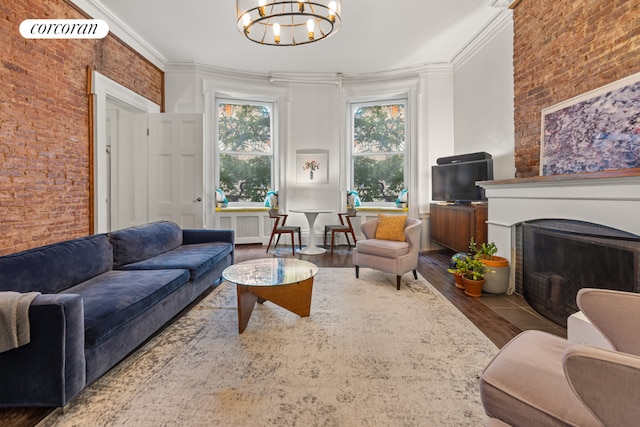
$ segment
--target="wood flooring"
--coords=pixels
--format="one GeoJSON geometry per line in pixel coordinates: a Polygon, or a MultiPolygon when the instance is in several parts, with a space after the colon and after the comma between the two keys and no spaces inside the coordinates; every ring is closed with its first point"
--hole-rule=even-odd
{"type": "MultiPolygon", "coordinates": [[[[452,252],[445,251],[429,252],[420,255],[419,261],[418,272],[436,288],[494,343],[500,348],[521,331],[520,329],[477,299],[467,296],[452,284],[453,277],[446,271],[452,252]]],[[[7,427],[27,427],[34,426],[51,412],[51,408],[0,408],[0,426],[7,427]]],[[[335,246],[333,254],[327,254],[311,256],[295,255],[299,258],[307,260],[321,267],[338,267],[353,268],[351,260],[351,251],[349,246],[335,246]]],[[[280,245],[274,250],[273,246],[267,254],[266,247],[261,245],[237,245],[235,263],[251,259],[271,257],[292,257],[290,246],[280,245]]]]}

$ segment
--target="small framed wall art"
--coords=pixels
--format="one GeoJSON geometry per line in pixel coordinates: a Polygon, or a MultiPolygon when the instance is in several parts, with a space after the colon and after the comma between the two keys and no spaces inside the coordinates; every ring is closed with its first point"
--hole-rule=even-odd
{"type": "Polygon", "coordinates": [[[324,184],[328,183],[328,168],[329,150],[314,150],[296,150],[296,182],[299,184],[324,184]]]}

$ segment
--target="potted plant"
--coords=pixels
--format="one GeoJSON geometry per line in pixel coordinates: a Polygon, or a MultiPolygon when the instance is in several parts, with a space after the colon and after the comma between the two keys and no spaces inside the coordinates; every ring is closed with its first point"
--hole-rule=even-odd
{"type": "Polygon", "coordinates": [[[477,245],[472,237],[469,246],[470,252],[476,256],[488,267],[490,267],[495,274],[487,277],[483,290],[488,293],[497,294],[506,293],[508,289],[510,276],[509,261],[503,257],[495,255],[498,250],[494,242],[477,245]]]}
{"type": "Polygon", "coordinates": [[[487,267],[477,256],[473,256],[466,259],[456,259],[456,267],[448,269],[449,272],[460,275],[464,284],[465,293],[470,296],[477,297],[481,297],[483,286],[485,282],[485,273],[490,271],[487,267]]]}
{"type": "Polygon", "coordinates": [[[466,272],[462,274],[462,279],[465,286],[465,293],[470,296],[476,297],[480,297],[482,294],[483,287],[486,281],[485,274],[488,270],[486,265],[476,256],[468,258],[466,262],[466,272]]]}
{"type": "Polygon", "coordinates": [[[457,288],[464,290],[464,284],[462,280],[462,275],[457,269],[457,259],[465,260],[469,257],[468,253],[460,252],[453,255],[450,261],[448,272],[452,273],[454,276],[454,283],[457,288]]]}

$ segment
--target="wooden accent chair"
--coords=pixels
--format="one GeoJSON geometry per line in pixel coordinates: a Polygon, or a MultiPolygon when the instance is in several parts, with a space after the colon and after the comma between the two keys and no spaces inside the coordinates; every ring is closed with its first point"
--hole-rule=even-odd
{"type": "Polygon", "coordinates": [[[351,247],[351,244],[349,240],[349,234],[351,234],[353,238],[354,242],[354,247],[357,242],[355,234],[351,223],[350,218],[356,216],[356,209],[350,209],[345,213],[337,213],[341,224],[329,225],[325,225],[324,236],[324,245],[326,248],[327,235],[331,232],[331,248],[330,252],[332,255],[335,242],[335,233],[344,233],[348,243],[349,247],[351,247]]]}
{"type": "Polygon", "coordinates": [[[481,375],[480,384],[480,395],[486,413],[491,419],[488,426],[627,426],[638,425],[640,410],[637,399],[640,382],[640,336],[637,332],[640,307],[640,294],[636,293],[601,289],[583,288],[577,293],[577,304],[583,313],[606,338],[614,350],[576,343],[546,332],[531,330],[523,332],[514,338],[500,350],[481,375]]]}
{"type": "Polygon", "coordinates": [[[270,238],[266,252],[268,252],[274,237],[277,233],[276,243],[275,241],[274,249],[277,247],[281,234],[289,234],[291,237],[292,253],[295,257],[295,248],[294,233],[298,234],[299,247],[301,250],[301,228],[298,226],[285,226],[288,214],[284,214],[274,209],[270,209],[269,214],[270,218],[274,219],[274,223],[270,238]]]}

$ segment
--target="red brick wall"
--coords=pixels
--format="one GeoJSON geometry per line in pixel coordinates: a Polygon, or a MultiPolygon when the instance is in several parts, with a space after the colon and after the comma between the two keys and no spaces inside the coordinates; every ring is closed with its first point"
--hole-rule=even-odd
{"type": "Polygon", "coordinates": [[[539,174],[541,110],[548,107],[640,71],[640,2],[636,0],[520,0],[514,8],[515,152],[516,177],[535,176],[539,174]]]}
{"type": "Polygon", "coordinates": [[[0,255],[89,234],[91,230],[91,208],[89,106],[87,91],[87,65],[156,103],[162,105],[164,73],[112,35],[102,40],[26,40],[19,33],[19,25],[24,19],[41,18],[87,18],[78,9],[63,0],[15,0],[0,2],[0,255]]]}

